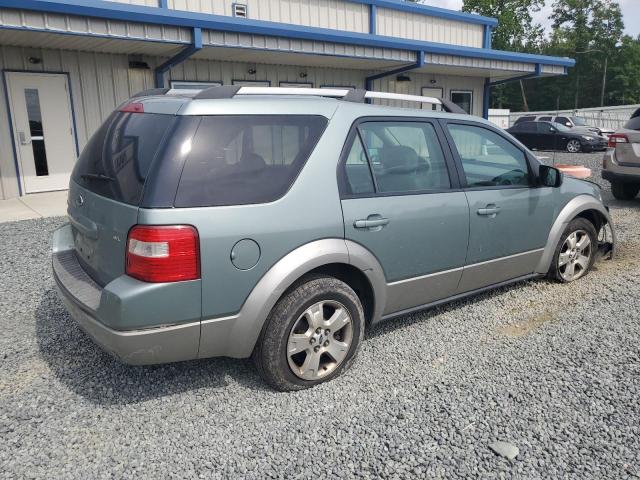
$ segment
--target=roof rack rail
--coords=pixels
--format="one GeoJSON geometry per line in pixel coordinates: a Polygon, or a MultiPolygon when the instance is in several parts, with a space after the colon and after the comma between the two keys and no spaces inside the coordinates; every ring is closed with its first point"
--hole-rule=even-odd
{"type": "MultiPolygon", "coordinates": [[[[340,88],[313,88],[279,87],[251,87],[229,86],[215,86],[200,91],[193,96],[194,99],[211,99],[232,98],[237,95],[274,95],[317,96],[335,98],[351,102],[362,103],[367,99],[379,99],[394,100],[441,105],[444,110],[451,113],[468,114],[461,108],[452,102],[441,98],[383,92],[369,91],[360,89],[340,88]]],[[[178,91],[172,90],[169,94],[179,94],[178,91]]]]}

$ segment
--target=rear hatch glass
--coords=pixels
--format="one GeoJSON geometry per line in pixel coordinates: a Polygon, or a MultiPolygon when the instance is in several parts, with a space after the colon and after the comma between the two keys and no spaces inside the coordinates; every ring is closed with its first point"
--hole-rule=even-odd
{"type": "Polygon", "coordinates": [[[124,273],[126,241],[129,229],[137,222],[138,206],[141,200],[146,179],[156,154],[162,150],[164,140],[176,118],[172,115],[114,112],[93,136],[84,149],[73,171],[69,194],[69,216],[73,231],[77,256],[87,272],[99,283],[103,285],[124,273]]]}

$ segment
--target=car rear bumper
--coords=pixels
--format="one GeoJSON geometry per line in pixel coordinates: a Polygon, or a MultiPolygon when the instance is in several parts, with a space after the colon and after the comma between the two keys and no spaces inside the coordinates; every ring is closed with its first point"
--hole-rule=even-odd
{"type": "Polygon", "coordinates": [[[602,178],[610,182],[627,183],[640,184],[640,167],[638,174],[634,174],[620,173],[608,170],[602,170],[602,178]]]}
{"type": "Polygon", "coordinates": [[[116,330],[104,324],[99,317],[100,310],[112,311],[113,307],[105,303],[124,303],[126,299],[120,298],[112,292],[105,293],[105,289],[96,284],[82,268],[70,246],[68,225],[55,232],[52,263],[54,278],[62,300],[72,317],[85,332],[101,347],[116,356],[125,363],[136,365],[164,363],[195,359],[198,355],[200,336],[200,321],[150,328],[127,330],[116,330]]]}

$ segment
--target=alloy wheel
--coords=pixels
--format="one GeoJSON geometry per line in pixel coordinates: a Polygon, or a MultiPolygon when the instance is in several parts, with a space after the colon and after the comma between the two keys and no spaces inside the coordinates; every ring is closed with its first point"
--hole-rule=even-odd
{"type": "Polygon", "coordinates": [[[567,147],[568,152],[573,153],[578,153],[581,149],[581,145],[579,141],[577,140],[572,140],[568,142],[567,147]]]}
{"type": "Polygon", "coordinates": [[[563,279],[568,282],[574,281],[586,274],[590,266],[593,249],[591,240],[587,232],[583,230],[576,230],[569,235],[564,242],[558,257],[558,271],[563,279]]]}
{"type": "Polygon", "coordinates": [[[306,309],[293,325],[289,335],[286,354],[290,368],[296,376],[305,380],[316,380],[329,374],[341,365],[347,356],[353,339],[353,324],[352,319],[346,307],[339,302],[326,300],[315,303],[306,309]]]}

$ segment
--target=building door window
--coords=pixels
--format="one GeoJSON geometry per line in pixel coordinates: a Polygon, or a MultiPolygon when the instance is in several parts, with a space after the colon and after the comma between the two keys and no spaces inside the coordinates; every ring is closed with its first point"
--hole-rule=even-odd
{"type": "Polygon", "coordinates": [[[459,90],[451,90],[450,95],[451,101],[463,109],[466,113],[471,114],[473,113],[473,91],[459,90]]]}
{"type": "Polygon", "coordinates": [[[21,188],[23,192],[29,193],[67,189],[70,175],[77,157],[77,150],[67,75],[19,72],[5,72],[10,113],[14,136],[14,142],[21,188]]]}

